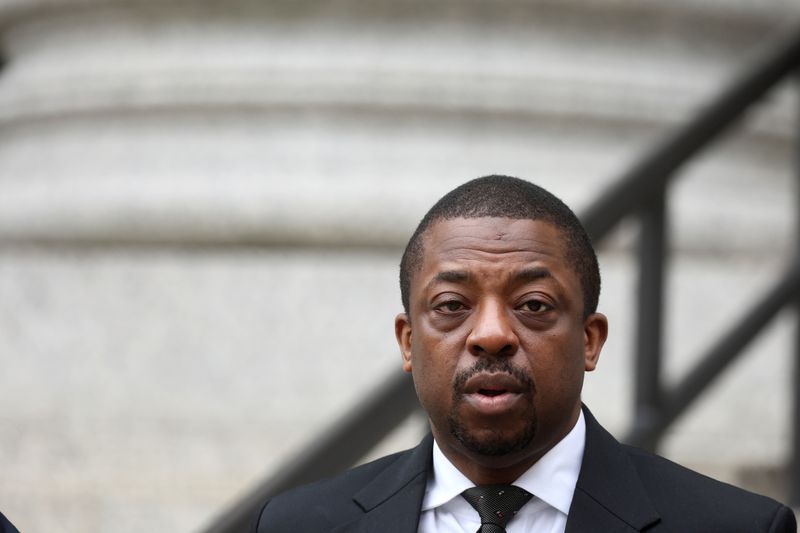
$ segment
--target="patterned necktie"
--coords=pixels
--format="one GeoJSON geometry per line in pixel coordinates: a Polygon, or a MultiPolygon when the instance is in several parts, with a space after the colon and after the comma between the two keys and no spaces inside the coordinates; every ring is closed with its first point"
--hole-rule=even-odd
{"type": "Polygon", "coordinates": [[[511,485],[482,485],[465,490],[461,495],[479,513],[482,524],[477,533],[506,533],[505,525],[533,495],[518,487],[511,485]]]}

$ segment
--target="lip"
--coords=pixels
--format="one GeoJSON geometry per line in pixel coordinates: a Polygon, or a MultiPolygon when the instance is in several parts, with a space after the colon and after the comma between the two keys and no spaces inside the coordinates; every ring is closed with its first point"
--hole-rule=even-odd
{"type": "Polygon", "coordinates": [[[504,372],[498,373],[480,373],[473,376],[466,381],[463,392],[468,395],[477,394],[481,391],[492,391],[500,393],[520,394],[524,392],[524,385],[512,375],[504,372]]]}
{"type": "Polygon", "coordinates": [[[489,415],[494,415],[501,414],[510,410],[521,400],[523,394],[517,393],[505,392],[492,396],[477,392],[466,394],[463,397],[467,405],[482,414],[489,415]]]}
{"type": "Polygon", "coordinates": [[[521,382],[512,375],[504,372],[498,373],[480,373],[473,376],[466,382],[463,391],[463,397],[468,406],[482,414],[491,415],[500,414],[509,410],[519,401],[525,392],[525,388],[521,382]]]}

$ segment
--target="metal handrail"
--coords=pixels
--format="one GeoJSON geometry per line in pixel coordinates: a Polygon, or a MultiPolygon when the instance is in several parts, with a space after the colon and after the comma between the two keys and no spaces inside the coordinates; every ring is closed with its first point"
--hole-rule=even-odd
{"type": "Polygon", "coordinates": [[[237,502],[217,518],[212,525],[205,529],[203,533],[239,533],[247,531],[259,508],[272,496],[296,486],[334,475],[352,466],[414,411],[419,408],[412,380],[407,374],[399,372],[392,375],[332,426],[313,439],[309,445],[266,479],[250,490],[237,502]]]}
{"type": "Polygon", "coordinates": [[[760,99],[780,81],[786,78],[800,65],[800,22],[768,46],[764,52],[738,74],[729,85],[715,97],[692,119],[671,133],[661,142],[655,145],[625,173],[601,194],[582,214],[580,218],[591,238],[597,242],[607,235],[622,219],[634,213],[651,198],[660,195],[679,168],[734,124],[750,106],[760,99]]]}
{"type": "MultiPolygon", "coordinates": [[[[683,381],[668,391],[663,390],[660,377],[660,355],[663,266],[666,250],[665,214],[666,190],[679,168],[727,130],[756,102],[778,83],[800,67],[800,28],[799,24],[769,47],[767,52],[742,71],[740,75],[691,120],[654,147],[607,189],[579,216],[593,241],[599,242],[624,218],[637,215],[642,221],[639,254],[641,276],[639,310],[637,382],[637,409],[634,425],[628,440],[653,448],[664,431],[730,363],[780,309],[795,302],[800,310],[800,261],[794,264],[754,310],[735,325],[683,381]]],[[[410,379],[399,372],[388,379],[378,391],[320,436],[291,462],[249,492],[215,520],[203,533],[244,533],[261,505],[271,496],[288,488],[347,468],[364,455],[418,406],[410,379]]],[[[795,455],[794,470],[800,480],[800,456],[795,455]]],[[[799,393],[795,403],[800,414],[799,393]]],[[[798,327],[798,344],[800,348],[800,331],[798,327]]],[[[795,433],[800,422],[796,418],[795,433]]],[[[798,487],[793,493],[800,496],[798,487]]]]}

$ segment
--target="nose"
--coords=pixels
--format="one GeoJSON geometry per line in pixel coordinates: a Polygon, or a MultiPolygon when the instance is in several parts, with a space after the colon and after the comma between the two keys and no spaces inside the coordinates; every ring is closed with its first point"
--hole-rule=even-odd
{"type": "Polygon", "coordinates": [[[474,317],[475,321],[471,332],[467,339],[467,347],[470,353],[475,356],[511,356],[518,350],[519,340],[514,331],[511,322],[512,318],[503,304],[495,301],[490,301],[482,304],[474,317]]]}

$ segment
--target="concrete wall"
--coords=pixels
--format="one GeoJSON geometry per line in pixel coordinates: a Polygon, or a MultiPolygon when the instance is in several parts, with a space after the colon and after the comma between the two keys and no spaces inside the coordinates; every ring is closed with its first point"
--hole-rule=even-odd
{"type": "MultiPolygon", "coordinates": [[[[551,189],[579,211],[654,141],[693,112],[799,9],[795,2],[700,1],[379,1],[227,2],[195,1],[7,0],[0,3],[0,21],[6,64],[0,76],[0,358],[6,371],[0,374],[0,506],[25,532],[196,531],[246,488],[267,474],[390,373],[401,371],[391,323],[400,307],[395,275],[401,247],[422,214],[441,194],[469,178],[497,171],[529,178],[551,189]]],[[[669,290],[667,374],[674,380],[730,318],[745,310],[786,259],[793,241],[792,131],[796,111],[793,95],[784,88],[743,129],[690,167],[671,193],[676,250],[669,290]]],[[[787,457],[790,317],[779,321],[672,432],[664,450],[670,456],[736,482],[741,471],[779,467],[787,457]]],[[[605,285],[600,307],[611,317],[612,333],[599,369],[586,383],[586,401],[608,426],[620,435],[629,423],[632,307],[635,273],[626,249],[636,228],[628,224],[600,253],[605,285]]],[[[420,420],[410,420],[382,450],[411,446],[422,429],[420,420]]]]}

